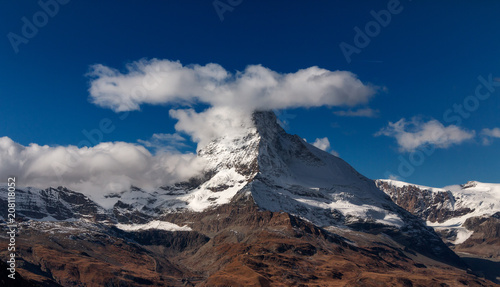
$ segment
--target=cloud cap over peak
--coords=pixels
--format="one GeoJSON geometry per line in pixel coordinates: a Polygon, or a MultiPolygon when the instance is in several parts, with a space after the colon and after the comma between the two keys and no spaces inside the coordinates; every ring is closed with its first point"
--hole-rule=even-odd
{"type": "Polygon", "coordinates": [[[87,76],[91,79],[89,91],[91,100],[94,104],[111,109],[117,112],[124,111],[138,110],[142,104],[169,104],[204,103],[214,106],[225,106],[244,109],[281,109],[301,107],[340,106],[354,106],[367,103],[377,90],[374,86],[363,84],[353,73],[346,71],[331,71],[315,66],[299,70],[294,73],[279,73],[260,65],[249,65],[242,71],[231,73],[218,64],[211,63],[204,65],[182,65],[179,61],[161,60],[156,59],[148,60],[143,59],[127,65],[125,72],[98,64],[92,66],[87,76]]]}
{"type": "Polygon", "coordinates": [[[161,105],[179,105],[189,107],[184,109],[170,110],[169,115],[177,120],[176,131],[190,135],[192,140],[198,143],[198,149],[215,138],[241,132],[241,126],[247,126],[252,112],[256,110],[272,110],[303,107],[307,108],[325,106],[351,107],[367,104],[377,91],[377,87],[362,83],[355,74],[347,71],[332,71],[314,66],[291,73],[280,73],[260,65],[249,65],[242,71],[230,72],[218,64],[212,63],[204,65],[183,65],[178,61],[153,59],[149,60],[144,59],[128,64],[123,72],[100,64],[93,65],[87,75],[90,79],[90,99],[94,104],[117,112],[139,110],[142,104],[161,105]],[[198,112],[192,107],[197,104],[209,105],[204,111],[198,112]]]}

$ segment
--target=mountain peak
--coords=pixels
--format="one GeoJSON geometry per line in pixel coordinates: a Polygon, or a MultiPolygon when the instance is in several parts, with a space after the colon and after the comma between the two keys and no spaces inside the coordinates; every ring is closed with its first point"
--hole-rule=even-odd
{"type": "Polygon", "coordinates": [[[251,125],[243,124],[239,133],[229,134],[223,136],[215,139],[198,151],[198,155],[207,161],[206,171],[211,173],[226,169],[234,168],[248,180],[256,174],[258,163],[258,159],[263,147],[270,143],[274,142],[279,134],[286,134],[283,128],[278,124],[276,115],[271,111],[254,111],[251,116],[252,121],[251,125]]]}
{"type": "Polygon", "coordinates": [[[187,199],[189,208],[204,208],[229,202],[238,192],[250,195],[259,207],[272,211],[286,211],[307,219],[321,226],[368,220],[388,225],[399,226],[403,224],[402,218],[393,211],[397,209],[387,196],[377,188],[373,182],[360,174],[346,162],[309,144],[297,135],[288,134],[278,123],[275,114],[271,111],[257,111],[252,114],[253,127],[246,127],[245,133],[218,138],[199,151],[199,155],[207,160],[207,172],[210,178],[187,199]],[[193,203],[192,199],[198,202],[193,203]]]}
{"type": "Polygon", "coordinates": [[[264,110],[257,110],[252,113],[252,118],[253,122],[257,125],[268,124],[273,124],[277,122],[277,118],[274,112],[269,110],[268,111],[264,110]]]}
{"type": "Polygon", "coordinates": [[[264,136],[271,135],[278,132],[284,131],[278,123],[277,118],[273,111],[255,111],[252,115],[252,120],[259,133],[264,136]]]}

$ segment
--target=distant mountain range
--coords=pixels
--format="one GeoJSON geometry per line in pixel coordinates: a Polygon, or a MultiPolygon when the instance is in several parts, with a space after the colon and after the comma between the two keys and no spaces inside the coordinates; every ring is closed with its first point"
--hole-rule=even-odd
{"type": "Polygon", "coordinates": [[[413,214],[426,221],[428,226],[432,226],[455,251],[468,253],[487,258],[500,258],[500,184],[483,183],[475,181],[470,181],[465,184],[448,186],[443,188],[434,188],[391,180],[376,180],[377,186],[391,197],[393,201],[413,214]]]}

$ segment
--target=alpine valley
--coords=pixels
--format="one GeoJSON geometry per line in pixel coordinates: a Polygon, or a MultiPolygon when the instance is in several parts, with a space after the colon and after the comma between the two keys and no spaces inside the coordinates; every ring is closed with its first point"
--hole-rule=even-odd
{"type": "MultiPolygon", "coordinates": [[[[287,134],[278,124],[273,112],[253,112],[251,124],[242,128],[243,133],[217,138],[197,152],[207,163],[202,175],[170,186],[162,186],[151,192],[134,186],[120,193],[107,194],[104,200],[97,200],[79,192],[63,187],[41,189],[29,187],[16,189],[16,212],[19,229],[16,239],[16,282],[22,286],[499,286],[494,273],[481,270],[469,258],[488,258],[493,262],[500,258],[500,185],[475,182],[440,189],[387,180],[372,181],[360,174],[344,161],[307,143],[300,136],[287,134]],[[458,256],[458,252],[471,255],[465,260],[458,256]]],[[[0,248],[3,259],[7,256],[7,210],[2,207],[2,242],[0,248]]],[[[0,204],[7,207],[7,186],[0,187],[0,204]]],[[[7,268],[2,261],[2,273],[7,268]]]]}

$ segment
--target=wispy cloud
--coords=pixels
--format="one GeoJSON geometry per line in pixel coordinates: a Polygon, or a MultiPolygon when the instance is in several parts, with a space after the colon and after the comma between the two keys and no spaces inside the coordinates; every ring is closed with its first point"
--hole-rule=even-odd
{"type": "Polygon", "coordinates": [[[346,111],[340,110],[342,111],[337,111],[333,112],[334,114],[338,116],[353,117],[370,117],[368,118],[378,117],[379,111],[380,110],[374,110],[370,108],[363,108],[355,110],[350,109],[346,111]]]}
{"type": "Polygon", "coordinates": [[[138,142],[147,147],[156,149],[157,150],[165,150],[176,151],[182,148],[190,147],[186,143],[186,139],[177,133],[172,134],[158,133],[160,134],[155,133],[149,140],[143,140],[139,139],[138,142]]]}
{"type": "Polygon", "coordinates": [[[480,135],[481,133],[483,144],[487,145],[490,144],[491,144],[491,140],[494,138],[500,138],[500,128],[496,128],[490,129],[486,128],[482,130],[481,129],[480,135]]]}
{"type": "Polygon", "coordinates": [[[459,144],[467,140],[471,139],[475,136],[475,132],[466,130],[454,125],[445,126],[435,119],[425,122],[416,116],[409,121],[404,118],[394,123],[389,122],[388,126],[376,133],[375,136],[385,135],[384,136],[394,137],[397,141],[400,151],[409,152],[414,150],[423,145],[430,144],[438,148],[447,148],[454,144],[459,144]]]}
{"type": "Polygon", "coordinates": [[[392,174],[389,174],[388,177],[388,179],[393,180],[397,180],[395,181],[401,180],[400,176],[392,174]]]}

